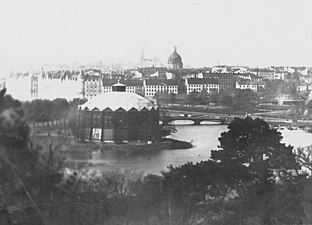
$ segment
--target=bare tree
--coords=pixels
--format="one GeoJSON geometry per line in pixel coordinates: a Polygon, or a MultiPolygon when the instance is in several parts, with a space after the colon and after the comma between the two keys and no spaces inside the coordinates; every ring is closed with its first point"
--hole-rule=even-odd
{"type": "Polygon", "coordinates": [[[312,145],[304,147],[298,147],[295,151],[296,157],[298,161],[304,168],[309,170],[310,175],[311,175],[312,169],[312,145]]]}

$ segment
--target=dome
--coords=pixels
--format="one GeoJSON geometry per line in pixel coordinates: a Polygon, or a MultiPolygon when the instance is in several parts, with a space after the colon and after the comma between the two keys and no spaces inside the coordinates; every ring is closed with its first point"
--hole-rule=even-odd
{"type": "Polygon", "coordinates": [[[101,111],[107,109],[105,108],[109,108],[114,111],[120,108],[124,109],[124,110],[128,111],[133,108],[134,108],[139,111],[145,108],[149,110],[153,109],[157,109],[157,106],[152,103],[145,98],[141,96],[134,93],[126,92],[115,91],[111,92],[107,92],[97,96],[89,100],[85,103],[84,104],[79,106],[79,110],[84,110],[86,108],[90,110],[96,109],[101,111]]]}
{"type": "Polygon", "coordinates": [[[181,56],[177,53],[177,49],[175,46],[174,49],[173,53],[169,56],[168,60],[168,64],[182,64],[182,60],[181,56]]]}

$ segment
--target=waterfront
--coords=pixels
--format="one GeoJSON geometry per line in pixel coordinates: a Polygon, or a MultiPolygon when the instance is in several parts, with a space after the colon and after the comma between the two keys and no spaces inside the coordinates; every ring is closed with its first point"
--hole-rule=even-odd
{"type": "MultiPolygon", "coordinates": [[[[108,151],[100,152],[102,151],[97,151],[93,152],[91,159],[85,159],[73,156],[68,162],[73,166],[77,168],[83,166],[93,166],[100,169],[112,169],[125,168],[132,169],[145,174],[160,174],[161,170],[166,170],[168,165],[172,165],[176,166],[184,164],[188,162],[193,162],[193,163],[209,159],[211,150],[218,149],[219,140],[218,139],[221,133],[227,130],[227,125],[221,125],[212,123],[198,126],[192,125],[185,125],[179,124],[176,126],[177,132],[172,134],[172,138],[184,141],[192,141],[194,147],[190,149],[167,150],[163,150],[130,155],[108,151]]],[[[312,145],[312,134],[301,130],[289,130],[286,128],[280,131],[284,137],[282,141],[287,144],[293,145],[294,147],[312,145]]]]}

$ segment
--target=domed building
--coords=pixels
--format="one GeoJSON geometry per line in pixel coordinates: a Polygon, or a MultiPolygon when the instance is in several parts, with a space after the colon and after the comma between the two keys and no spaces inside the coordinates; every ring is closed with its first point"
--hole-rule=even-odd
{"type": "Polygon", "coordinates": [[[177,52],[177,48],[175,45],[173,53],[169,56],[168,61],[167,68],[170,69],[175,70],[179,70],[183,68],[182,58],[181,57],[177,52]]]}
{"type": "Polygon", "coordinates": [[[118,83],[112,86],[112,92],[107,92],[95,97],[78,107],[78,118],[79,124],[78,139],[84,141],[89,141],[114,142],[119,143],[133,141],[154,141],[159,139],[159,112],[158,107],[143,97],[134,93],[126,92],[126,86],[122,84],[118,83]]]}

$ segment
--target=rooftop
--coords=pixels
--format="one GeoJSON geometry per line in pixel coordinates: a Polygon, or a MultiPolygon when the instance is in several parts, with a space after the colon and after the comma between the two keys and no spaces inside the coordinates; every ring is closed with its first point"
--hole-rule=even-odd
{"type": "Polygon", "coordinates": [[[131,109],[134,109],[139,111],[145,108],[148,110],[155,109],[156,111],[157,107],[157,106],[152,103],[145,98],[139,95],[133,93],[127,92],[121,92],[115,91],[117,92],[110,92],[104,93],[93,98],[82,105],[78,106],[80,110],[98,110],[103,111],[101,110],[109,109],[114,111],[121,108],[122,109],[128,111],[131,109]]]}
{"type": "Polygon", "coordinates": [[[189,78],[187,80],[189,85],[190,84],[219,84],[219,83],[218,79],[212,78],[201,79],[195,78],[189,78]]]}

